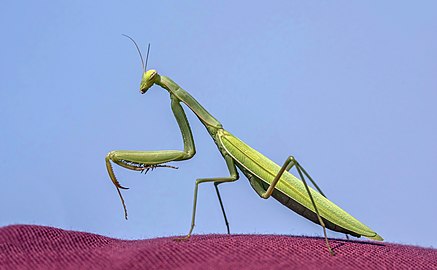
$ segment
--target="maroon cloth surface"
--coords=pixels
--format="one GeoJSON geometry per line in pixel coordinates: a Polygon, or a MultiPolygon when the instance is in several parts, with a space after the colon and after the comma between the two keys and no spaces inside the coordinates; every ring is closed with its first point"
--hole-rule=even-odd
{"type": "Polygon", "coordinates": [[[0,228],[0,269],[437,269],[437,250],[435,249],[385,243],[360,241],[330,240],[337,256],[330,256],[326,248],[323,238],[270,235],[195,235],[189,241],[175,242],[173,237],[138,240],[120,240],[94,234],[33,225],[14,225],[0,228]]]}

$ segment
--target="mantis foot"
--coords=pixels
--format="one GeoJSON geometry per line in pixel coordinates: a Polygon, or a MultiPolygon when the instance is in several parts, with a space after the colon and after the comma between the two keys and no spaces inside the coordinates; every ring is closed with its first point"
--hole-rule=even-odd
{"type": "Polygon", "coordinates": [[[191,236],[189,233],[188,235],[187,235],[184,237],[180,237],[173,239],[174,241],[181,242],[189,240],[191,236]]]}

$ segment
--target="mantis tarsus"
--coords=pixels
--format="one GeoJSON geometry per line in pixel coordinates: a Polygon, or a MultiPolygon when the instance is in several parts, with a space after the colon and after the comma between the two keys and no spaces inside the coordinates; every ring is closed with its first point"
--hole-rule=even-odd
{"type": "Polygon", "coordinates": [[[262,198],[266,199],[271,196],[287,207],[306,218],[322,226],[327,248],[331,255],[334,255],[326,234],[326,228],[335,231],[358,237],[364,236],[370,239],[382,241],[382,237],[326,198],[323,193],[307,172],[292,155],[287,158],[281,167],[224,129],[221,123],[215,118],[194,98],[168,77],[160,75],[155,69],[147,70],[147,56],[145,65],[137,45],[134,40],[127,36],[133,41],[138,50],[143,64],[143,74],[140,86],[140,91],[143,95],[155,84],[168,91],[171,101],[171,108],[181,131],[184,145],[183,151],[175,150],[151,151],[110,151],[106,157],[106,164],[109,175],[117,190],[123,205],[126,220],[128,214],[120,189],[127,189],[120,185],[113,171],[110,161],[127,169],[144,172],[159,167],[177,168],[164,163],[191,159],[195,154],[195,147],[191,130],[181,103],[185,104],[198,118],[206,128],[224,159],[229,171],[229,176],[210,178],[198,178],[195,184],[191,226],[187,236],[181,239],[189,239],[195,226],[195,219],[198,188],[199,184],[210,182],[214,183],[215,188],[227,229],[228,235],[230,231],[228,222],[218,187],[219,184],[238,180],[239,176],[237,168],[246,176],[256,193],[262,198]],[[300,179],[288,172],[292,167],[296,169],[300,179]],[[317,191],[308,186],[305,178],[310,179],[317,191]]]}

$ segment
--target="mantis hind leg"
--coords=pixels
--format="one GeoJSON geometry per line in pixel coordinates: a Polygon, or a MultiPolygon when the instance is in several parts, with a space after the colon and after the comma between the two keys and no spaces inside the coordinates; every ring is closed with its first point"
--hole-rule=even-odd
{"type": "Polygon", "coordinates": [[[289,156],[273,180],[266,192],[261,196],[266,199],[271,196],[277,183],[278,183],[284,171],[288,171],[294,166],[297,170],[300,177],[304,185],[313,206],[319,222],[323,229],[326,245],[331,255],[335,255],[330,245],[327,237],[326,226],[321,217],[312,195],[308,186],[305,179],[304,175],[309,179],[314,186],[319,192],[322,196],[326,197],[324,194],[311,177],[293,156],[289,156]]]}
{"type": "Polygon", "coordinates": [[[207,178],[201,178],[197,179],[195,184],[193,204],[192,217],[190,229],[188,234],[184,237],[174,239],[178,241],[184,240],[188,240],[191,236],[192,233],[195,226],[195,219],[197,203],[198,188],[199,184],[209,182],[213,182],[215,186],[216,190],[224,217],[228,232],[229,234],[229,226],[221,198],[217,185],[227,182],[232,182],[238,180],[239,176],[233,159],[229,156],[224,156],[230,175],[229,177],[207,178]]]}

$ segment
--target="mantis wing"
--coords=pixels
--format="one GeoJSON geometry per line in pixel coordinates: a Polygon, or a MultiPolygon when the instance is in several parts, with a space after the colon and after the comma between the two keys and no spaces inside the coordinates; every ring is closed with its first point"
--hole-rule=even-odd
{"type": "MultiPolygon", "coordinates": [[[[236,162],[265,183],[270,185],[274,178],[278,173],[281,167],[263,155],[246,144],[230,133],[224,130],[220,130],[217,134],[220,141],[226,151],[234,158],[236,162]]],[[[352,216],[316,191],[310,187],[310,190],[321,217],[338,226],[347,230],[374,240],[384,240],[378,234],[352,216]]],[[[283,194],[313,212],[315,212],[314,208],[303,183],[303,182],[290,173],[285,171],[275,188],[283,194]]]]}

